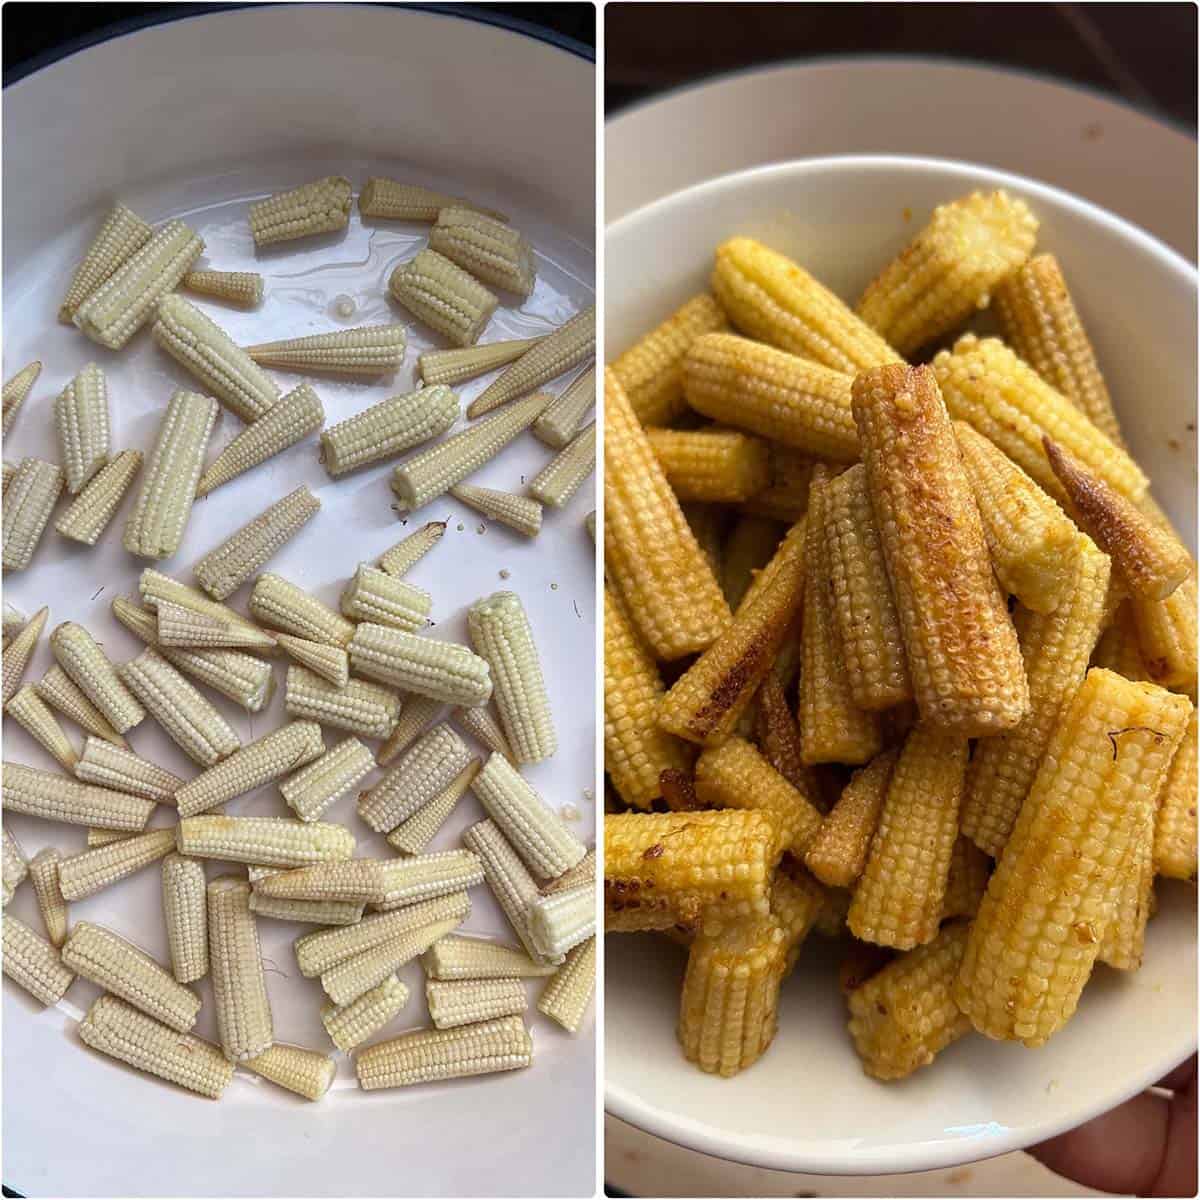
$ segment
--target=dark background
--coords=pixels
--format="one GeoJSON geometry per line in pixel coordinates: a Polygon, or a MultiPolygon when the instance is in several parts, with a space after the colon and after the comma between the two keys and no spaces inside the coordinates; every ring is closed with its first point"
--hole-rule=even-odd
{"type": "MultiPolygon", "coordinates": [[[[4,82],[24,72],[38,56],[51,55],[78,39],[95,40],[132,21],[143,24],[187,14],[238,6],[228,4],[36,3],[31,0],[11,0],[2,7],[4,82]]],[[[572,3],[443,4],[436,7],[478,12],[502,21],[510,17],[528,25],[540,27],[549,34],[567,37],[595,50],[595,7],[587,0],[572,3]]]]}
{"type": "Polygon", "coordinates": [[[1024,69],[1100,90],[1195,132],[1197,116],[1197,7],[1193,3],[991,4],[886,3],[724,4],[690,5],[684,14],[679,4],[614,2],[604,8],[606,36],[605,95],[607,116],[654,93],[721,73],[789,60],[883,54],[935,56],[1024,69]]]}

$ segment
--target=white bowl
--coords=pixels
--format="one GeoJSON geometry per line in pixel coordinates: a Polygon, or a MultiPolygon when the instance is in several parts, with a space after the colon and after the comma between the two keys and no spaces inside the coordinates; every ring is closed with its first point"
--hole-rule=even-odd
{"type": "MultiPolygon", "coordinates": [[[[4,374],[38,357],[46,368],[5,442],[6,456],[56,456],[49,401],[87,360],[100,362],[109,379],[116,445],[148,448],[167,395],[192,380],[142,332],[119,355],[103,350],[54,317],[72,268],[108,205],[118,198],[153,222],[181,215],[203,235],[215,267],[263,272],[265,304],[250,313],[195,299],[243,344],[334,327],[338,294],[354,299],[354,324],[401,320],[410,331],[406,361],[394,377],[368,381],[312,378],[330,423],[413,386],[417,355],[438,340],[385,297],[389,269],[425,243],[426,226],[361,220],[356,206],[345,233],[255,251],[245,222],[248,201],[328,173],[346,174],[358,190],[369,174],[413,178],[507,211],[538,249],[538,286],[522,306],[507,299],[484,339],[544,331],[592,299],[594,263],[594,64],[531,37],[451,15],[368,5],[253,6],[160,24],[77,53],[14,84],[4,94],[4,374]]],[[[242,1072],[214,1104],[103,1058],[79,1044],[73,1020],[97,992],[79,980],[59,1007],[43,1011],[9,980],[4,980],[4,1181],[24,1195],[591,1195],[594,1187],[595,1054],[590,1024],[575,1039],[530,1009],[536,1064],[525,1072],[394,1091],[362,1093],[343,1054],[332,1094],[312,1105],[242,1072]]],[[[445,496],[406,524],[450,518],[445,540],[412,574],[434,597],[435,637],[465,640],[464,605],[502,586],[521,594],[539,638],[561,749],[528,776],[554,805],[575,804],[580,836],[592,840],[595,730],[590,688],[594,641],[594,550],[582,524],[595,494],[589,482],[563,511],[549,511],[536,542],[518,537],[445,496]]],[[[323,511],[268,565],[335,605],[345,578],[407,532],[390,509],[389,463],[331,483],[310,439],[198,503],[181,549],[163,568],[186,577],[197,558],[277,497],[304,482],[320,497],[323,511]]],[[[91,551],[48,530],[29,571],[4,577],[4,596],[28,613],[48,602],[52,623],[84,621],[119,662],[140,647],[107,611],[112,595],[134,591],[140,564],[120,548],[129,501],[91,551]]],[[[319,1019],[320,987],[297,976],[291,941],[309,927],[269,919],[259,922],[278,1037],[332,1050],[319,1019]]],[[[165,959],[156,867],[72,907],[73,919],[100,920],[165,959]]],[[[516,490],[551,457],[546,446],[523,436],[481,472],[478,482],[516,490]]],[[[82,849],[84,831],[4,814],[29,854],[46,844],[82,849]]],[[[183,775],[196,771],[150,719],[130,734],[135,749],[183,775]]],[[[269,711],[251,717],[223,700],[217,703],[245,741],[282,723],[282,684],[269,711]]],[[[378,1038],[427,1022],[420,967],[414,961],[400,973],[412,992],[408,1007],[378,1038]]],[[[510,938],[505,919],[484,887],[473,889],[469,931],[510,938]]],[[[52,762],[14,722],[4,722],[5,757],[46,767],[52,762]]],[[[356,819],[349,795],[330,814],[355,829],[360,855],[392,853],[356,819]]],[[[482,811],[468,795],[430,848],[450,848],[482,811]]],[[[276,787],[231,802],[231,813],[286,814],[276,787]]],[[[203,980],[199,1033],[214,1036],[210,983],[203,980]]],[[[11,908],[38,927],[30,889],[22,887],[11,908]]],[[[209,454],[235,435],[239,422],[224,413],[209,454]]],[[[38,678],[51,661],[44,639],[28,677],[38,678]]],[[[467,401],[483,386],[475,381],[460,389],[467,401]]],[[[288,389],[303,377],[277,373],[288,389]]]]}
{"type": "MultiPolygon", "coordinates": [[[[1027,1146],[1078,1124],[1146,1087],[1196,1050],[1196,891],[1189,884],[1161,882],[1159,915],[1149,924],[1144,967],[1129,976],[1098,966],[1072,1022],[1040,1050],[967,1036],[905,1082],[880,1084],[864,1075],[847,1035],[833,948],[814,935],[805,945],[796,971],[783,988],[777,1038],[758,1064],[730,1080],[704,1075],[682,1058],[674,1033],[685,952],[659,937],[614,935],[605,940],[606,1107],[613,1115],[691,1149],[763,1167],[829,1174],[900,1172],[950,1166],[1027,1146]]],[[[960,162],[873,156],[803,160],[726,176],[661,199],[609,227],[606,238],[606,356],[609,361],[689,296],[707,286],[714,246],[734,234],[750,235],[793,257],[851,303],[874,274],[920,228],[935,205],[979,188],[1002,187],[1026,199],[1042,222],[1038,245],[1058,255],[1094,341],[1132,450],[1150,473],[1156,496],[1195,544],[1196,274],[1183,260],[1145,233],[1080,199],[1020,177],[960,162]]]]}

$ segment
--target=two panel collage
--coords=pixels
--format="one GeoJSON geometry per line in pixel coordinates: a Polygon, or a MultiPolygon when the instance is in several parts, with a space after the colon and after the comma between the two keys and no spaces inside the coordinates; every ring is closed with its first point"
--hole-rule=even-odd
{"type": "Polygon", "coordinates": [[[65,4],[10,1],[3,7],[3,973],[0,1180],[13,1197],[754,1197],[1197,1195],[1197,7],[1191,3],[65,4]]]}

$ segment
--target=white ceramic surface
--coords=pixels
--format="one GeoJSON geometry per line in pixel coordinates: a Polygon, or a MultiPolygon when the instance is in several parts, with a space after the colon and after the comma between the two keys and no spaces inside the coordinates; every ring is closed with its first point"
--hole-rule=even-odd
{"type": "Polygon", "coordinates": [[[606,220],[610,222],[668,194],[727,173],[759,165],[825,155],[872,153],[939,156],[986,163],[1074,192],[1144,228],[1195,261],[1197,145],[1194,136],[1099,93],[1035,75],[963,62],[898,56],[838,58],[786,64],[727,75],[671,91],[621,112],[605,124],[606,220]]]}
{"type": "MultiPolygon", "coordinates": [[[[1159,915],[1149,926],[1144,968],[1128,977],[1099,967],[1071,1024],[1037,1052],[970,1036],[944,1052],[933,1066],[898,1084],[881,1085],[863,1075],[847,1038],[832,946],[812,938],[784,989],[776,1042],[756,1066],[729,1081],[703,1075],[682,1059],[673,1033],[685,953],[664,939],[615,935],[606,939],[606,1106],[612,1115],[671,1141],[721,1157],[779,1170],[867,1174],[947,1167],[1022,1147],[1082,1122],[1159,1078],[1196,1047],[1196,932],[1194,887],[1163,881],[1159,915]]],[[[1154,239],[1079,199],[1004,173],[960,163],[878,156],[793,162],[725,177],[663,199],[610,226],[606,235],[607,357],[612,358],[694,292],[706,286],[713,246],[735,234],[753,235],[793,257],[850,300],[926,219],[933,206],[977,187],[1002,186],[1026,198],[1041,220],[1040,245],[1058,254],[1095,343],[1132,449],[1151,474],[1156,494],[1194,545],[1195,531],[1196,292],[1194,270],[1154,239]]]]}
{"type": "MultiPolygon", "coordinates": [[[[538,287],[522,307],[500,309],[485,340],[543,332],[589,301],[593,292],[594,78],[592,63],[523,36],[449,16],[366,6],[261,7],[175,22],[99,45],[15,84],[4,95],[4,376],[36,356],[47,365],[5,444],[6,456],[56,456],[49,403],[82,364],[95,359],[109,376],[115,446],[149,449],[166,397],[191,379],[142,333],[119,355],[103,350],[54,318],[73,265],[109,203],[118,197],[151,221],[182,216],[205,238],[212,267],[262,271],[268,297],[250,314],[195,297],[238,341],[250,342],[390,319],[409,325],[409,356],[394,378],[366,383],[312,377],[331,423],[413,385],[417,354],[438,342],[385,297],[388,272],[425,242],[426,226],[381,222],[366,228],[355,207],[347,233],[255,251],[244,219],[250,201],[323,174],[407,176],[505,209],[538,249],[538,287]],[[353,317],[337,316],[335,301],[351,298],[353,317]]],[[[594,1035],[590,1024],[574,1040],[530,1008],[536,1064],[525,1072],[398,1091],[361,1093],[343,1055],[332,1094],[313,1106],[240,1071],[220,1103],[208,1103],[82,1048],[73,1026],[97,990],[80,980],[59,1008],[42,1011],[7,979],[4,985],[4,1181],[25,1195],[591,1195],[594,1182],[594,1035]]],[[[287,490],[305,482],[323,502],[317,518],[268,565],[333,604],[352,570],[427,520],[448,518],[447,536],[410,576],[434,594],[435,637],[466,640],[464,607],[477,596],[508,587],[522,595],[537,634],[560,736],[560,753],[527,774],[587,842],[594,840],[594,549],[582,523],[595,498],[590,483],[529,542],[446,498],[401,524],[390,508],[389,464],[332,483],[318,464],[313,438],[197,503],[181,551],[161,567],[185,578],[198,557],[287,490]]],[[[29,612],[48,602],[52,620],[85,622],[119,662],[140,646],[109,614],[111,597],[135,591],[140,566],[119,545],[128,502],[93,551],[48,532],[29,571],[5,578],[5,598],[29,612]]],[[[332,1051],[319,1020],[320,986],[299,977],[290,943],[308,927],[268,920],[259,922],[279,1039],[332,1051]]],[[[73,917],[102,921],[165,958],[156,867],[71,908],[73,917]]],[[[551,454],[526,435],[478,474],[477,483],[520,490],[551,454]]],[[[82,849],[84,831],[13,815],[8,823],[30,855],[45,844],[82,849]]],[[[189,776],[196,771],[149,718],[129,739],[137,751],[189,776]]],[[[252,716],[215,697],[245,742],[283,721],[282,686],[269,711],[252,716]]],[[[401,971],[414,996],[380,1038],[428,1022],[416,963],[401,971]]],[[[512,939],[500,910],[481,886],[466,929],[512,939]]],[[[16,725],[5,723],[4,756],[46,767],[54,764],[16,725]]],[[[357,818],[347,797],[329,813],[355,829],[360,854],[391,853],[357,818]]],[[[431,848],[451,847],[482,811],[468,794],[431,848]]],[[[230,803],[230,813],[289,815],[274,787],[230,803]]],[[[210,454],[234,437],[240,423],[223,412],[210,454]]],[[[38,926],[31,890],[23,886],[12,910],[38,926]]],[[[197,1032],[214,1036],[209,981],[197,1032]]],[[[44,641],[28,674],[36,679],[52,662],[44,641]]],[[[468,401],[484,384],[463,385],[468,401]]],[[[284,388],[303,377],[278,374],[284,388]]]]}

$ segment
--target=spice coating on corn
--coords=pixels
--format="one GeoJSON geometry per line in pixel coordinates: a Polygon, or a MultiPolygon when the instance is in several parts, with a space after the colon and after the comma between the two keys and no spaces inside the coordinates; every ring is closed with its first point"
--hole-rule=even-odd
{"type": "Polygon", "coordinates": [[[499,304],[498,298],[467,272],[436,250],[423,249],[414,258],[397,267],[389,277],[388,288],[393,298],[416,317],[455,345],[461,347],[471,346],[477,341],[499,304]]]}
{"type": "Polygon", "coordinates": [[[847,922],[852,933],[861,940],[904,950],[929,942],[937,935],[955,839],[968,755],[967,739],[920,724],[907,738],[893,769],[867,861],[851,900],[847,922]]]}
{"type": "Polygon", "coordinates": [[[1034,782],[972,926],[954,992],[955,1002],[982,1034],[1035,1046],[1043,1043],[1072,1016],[1112,915],[1120,881],[1116,869],[1130,850],[1139,818],[1152,803],[1189,718],[1189,702],[1152,685],[1132,682],[1102,669],[1091,669],[1058,722],[1034,782]],[[1035,921],[1022,916],[1027,910],[1045,915],[1035,921]]]}
{"type": "Polygon", "coordinates": [[[429,246],[483,282],[513,293],[527,299],[533,288],[536,271],[532,249],[526,239],[513,227],[468,208],[442,207],[429,234],[429,246]]]}
{"type": "Polygon", "coordinates": [[[49,940],[53,946],[61,948],[68,935],[69,919],[68,906],[59,884],[59,872],[62,856],[56,848],[46,846],[29,862],[29,876],[35,893],[40,914],[49,940]]]}
{"type": "Polygon", "coordinates": [[[718,301],[734,325],[749,336],[847,374],[901,360],[889,344],[858,317],[841,300],[789,258],[752,239],[737,236],[717,248],[711,285],[718,301]]]}
{"type": "Polygon", "coordinates": [[[410,990],[393,975],[348,1005],[339,1006],[327,1001],[321,1008],[321,1020],[330,1038],[338,1049],[347,1054],[390,1022],[406,1005],[410,990]]]}
{"type": "Polygon", "coordinates": [[[451,704],[470,705],[486,703],[493,691],[488,663],[462,645],[440,641],[370,622],[363,622],[356,627],[347,647],[353,670],[373,680],[451,704]]]}
{"type": "Polygon", "coordinates": [[[4,763],[2,800],[4,809],[65,823],[137,832],[144,827],[155,805],[151,801],[135,796],[81,783],[66,776],[7,761],[4,763]]]}
{"type": "Polygon", "coordinates": [[[635,931],[697,926],[703,916],[724,919],[768,914],[771,876],[781,852],[778,819],[761,811],[724,810],[716,812],[634,813],[605,815],[605,923],[607,931],[635,931]]]}
{"type": "Polygon", "coordinates": [[[58,310],[58,321],[69,325],[73,323],[74,314],[86,299],[125,262],[150,241],[154,231],[150,226],[124,205],[118,203],[111,210],[74,271],[68,290],[58,310]]]}
{"type": "Polygon", "coordinates": [[[902,353],[908,355],[960,325],[974,311],[988,306],[993,289],[1025,262],[1033,248],[1039,224],[1024,202],[998,190],[989,194],[977,192],[954,202],[937,206],[924,230],[871,282],[857,305],[857,314],[902,353]]]}
{"type": "Polygon", "coordinates": [[[219,711],[153,647],[148,647],[137,657],[119,668],[120,679],[142,703],[162,728],[191,759],[202,767],[211,767],[236,752],[240,746],[240,739],[219,711]]]}
{"type": "Polygon", "coordinates": [[[160,227],[144,245],[127,259],[80,304],[73,317],[74,324],[89,338],[113,350],[120,350],[140,328],[156,314],[160,303],[177,285],[204,250],[204,242],[180,221],[172,220],[160,227]]]}
{"type": "Polygon", "coordinates": [[[416,185],[402,183],[385,177],[370,177],[362,188],[359,198],[359,208],[363,216],[400,220],[434,222],[442,208],[451,207],[479,212],[498,220],[506,220],[504,215],[462,199],[416,185]]]}
{"type": "Polygon", "coordinates": [[[1069,292],[1058,263],[1052,254],[1037,254],[994,289],[993,306],[1005,341],[1049,384],[1084,412],[1091,421],[1117,445],[1124,445],[1116,415],[1091,344],[1069,292]]]}
{"type": "Polygon", "coordinates": [[[127,551],[140,557],[154,559],[169,558],[179,549],[191,511],[208,444],[219,411],[216,401],[192,392],[176,391],[168,402],[141,484],[134,510],[124,527],[123,544],[127,551]]]}
{"type": "Polygon", "coordinates": [[[595,305],[588,305],[505,369],[467,408],[467,417],[475,418],[530,392],[592,358],[595,352],[595,305]]]}
{"type": "Polygon", "coordinates": [[[205,871],[202,862],[172,852],[163,859],[161,870],[161,887],[163,910],[174,977],[179,983],[190,983],[207,975],[209,966],[205,871]]]}
{"type": "Polygon", "coordinates": [[[952,350],[942,350],[930,363],[951,416],[966,422],[994,443],[1040,486],[1057,498],[1063,494],[1044,452],[1042,439],[1049,437],[1105,482],[1130,500],[1138,500],[1147,492],[1147,477],[1133,459],[999,340],[967,334],[957,340],[952,350]]]}
{"type": "Polygon", "coordinates": [[[111,1057],[209,1098],[218,1099],[232,1077],[234,1068],[217,1047],[195,1036],[177,1032],[111,995],[101,995],[93,1004],[79,1027],[79,1035],[86,1044],[111,1057]]]}
{"type": "Polygon", "coordinates": [[[145,717],[145,711],[120,677],[118,672],[99,645],[86,629],[74,622],[64,622],[54,629],[49,640],[51,649],[59,665],[101,712],[115,730],[122,734],[139,724],[145,717]]]}
{"type": "Polygon", "coordinates": [[[501,979],[493,980],[426,981],[425,992],[431,1019],[437,1029],[450,1029],[500,1017],[517,1015],[526,1012],[528,1001],[523,984],[519,980],[501,979]]]}
{"type": "Polygon", "coordinates": [[[32,685],[27,684],[22,686],[4,708],[4,712],[31,735],[59,764],[64,770],[74,773],[78,759],[78,754],[51,710],[40,697],[32,685]]]}
{"type": "Polygon", "coordinates": [[[297,719],[236,750],[223,761],[214,765],[186,783],[175,792],[175,802],[181,817],[191,817],[273,781],[317,759],[325,750],[319,726],[310,721],[297,719]]]}
{"type": "Polygon", "coordinates": [[[177,849],[182,855],[287,868],[293,868],[321,862],[352,858],[355,842],[353,834],[340,825],[267,817],[232,817],[210,815],[182,818],[177,827],[177,849]]]}
{"type": "Polygon", "coordinates": [[[830,555],[826,530],[826,473],[823,468],[813,479],[805,528],[804,587],[801,627],[801,669],[797,718],[800,728],[802,761],[807,765],[825,762],[866,763],[880,750],[882,739],[878,716],[859,708],[852,697],[848,676],[842,664],[842,654],[833,612],[834,595],[831,585],[830,555]]]}
{"type": "Polygon", "coordinates": [[[1169,527],[1153,520],[1132,503],[1097,477],[1049,438],[1044,438],[1044,448],[1051,467],[1066,493],[1073,513],[1081,526],[1110,558],[1122,581],[1134,595],[1151,600],[1164,600],[1186,579],[1192,568],[1191,554],[1169,527]]]}
{"type": "Polygon", "coordinates": [[[703,1071],[729,1077],[752,1065],[770,1044],[776,1031],[778,995],[786,964],[785,936],[782,928],[772,916],[736,921],[714,932],[697,935],[690,948],[681,1001],[678,1035],[685,1057],[703,1071]]]}
{"type": "Polygon", "coordinates": [[[111,428],[106,380],[100,368],[91,362],[79,372],[54,401],[54,416],[67,491],[75,496],[108,460],[111,449],[111,428]]]}
{"type": "Polygon", "coordinates": [[[2,963],[3,973],[45,1006],[58,1004],[76,977],[74,972],[63,963],[59,950],[20,920],[6,912],[2,918],[2,963]]]}
{"type": "Polygon", "coordinates": [[[435,942],[420,958],[428,978],[439,980],[521,978],[545,977],[555,975],[559,968],[552,965],[537,962],[519,949],[486,939],[468,936],[450,935],[435,942]]]}
{"type": "Polygon", "coordinates": [[[371,1046],[358,1055],[355,1065],[360,1086],[366,1091],[525,1068],[532,1063],[533,1043],[521,1017],[511,1016],[449,1030],[420,1030],[371,1046]]]}
{"type": "Polygon", "coordinates": [[[871,501],[895,598],[916,700],[923,718],[945,730],[969,736],[991,736],[1016,725],[1029,709],[1029,697],[1017,639],[992,571],[978,510],[962,465],[951,423],[931,369],[896,366],[865,373],[855,380],[853,398],[871,501]]]}
{"type": "Polygon", "coordinates": [[[328,176],[307,184],[275,194],[250,206],[248,217],[251,232],[257,247],[343,229],[348,225],[352,196],[351,184],[347,179],[336,176],[328,176]]]}
{"type": "Polygon", "coordinates": [[[245,1061],[265,1052],[274,1041],[273,1020],[266,987],[256,920],[249,907],[250,885],[231,876],[222,876],[207,885],[207,901],[211,972],[218,1031],[223,1053],[233,1061],[245,1061]]]}
{"type": "Polygon", "coordinates": [[[558,397],[554,400],[533,425],[532,430],[534,436],[553,448],[561,449],[567,445],[578,430],[584,416],[595,400],[596,380],[596,367],[592,365],[578,375],[558,397]]]}
{"type": "Polygon", "coordinates": [[[94,546],[114,515],[142,464],[144,455],[138,450],[123,450],[97,472],[56,522],[55,528],[58,533],[87,545],[94,546]]]}
{"type": "Polygon", "coordinates": [[[1159,874],[1171,878],[1196,880],[1197,874],[1197,714],[1193,710],[1183,739],[1174,757],[1159,796],[1159,805],[1155,820],[1152,852],[1154,869],[1159,874]]]}
{"type": "Polygon", "coordinates": [[[192,569],[198,583],[214,600],[223,601],[252,576],[308,523],[320,510],[320,501],[303,485],[286,495],[241,527],[198,561],[192,569]]]}
{"type": "Polygon", "coordinates": [[[21,407],[41,372],[43,364],[39,361],[34,361],[23,368],[3,384],[2,399],[2,433],[7,434],[21,407]]]}
{"type": "Polygon", "coordinates": [[[477,471],[534,422],[551,401],[548,396],[538,393],[513,402],[502,412],[472,426],[399,464],[393,471],[390,484],[401,503],[411,512],[419,509],[477,471]]]}
{"type": "Polygon", "coordinates": [[[1084,673],[1099,634],[1109,576],[1109,560],[1082,534],[1076,533],[1080,543],[1067,597],[1054,612],[1040,615],[1018,607],[1015,618],[1030,694],[1030,711],[1017,726],[998,737],[982,740],[976,747],[968,772],[961,816],[962,831],[984,852],[999,857],[1018,817],[1054,729],[1084,673]]]}
{"type": "Polygon", "coordinates": [[[394,456],[447,432],[459,417],[458,398],[448,387],[434,385],[413,393],[390,397],[326,429],[321,435],[321,459],[328,474],[335,479],[351,471],[394,456]]]}
{"type": "Polygon", "coordinates": [[[968,929],[966,922],[955,922],[946,926],[933,941],[899,956],[848,995],[849,1031],[867,1074],[878,1079],[899,1079],[931,1063],[939,1052],[970,1030],[970,1023],[953,1002],[953,983],[961,962],[968,929]]]}
{"type": "Polygon", "coordinates": [[[247,272],[229,272],[205,269],[186,272],[179,286],[189,291],[228,302],[243,308],[256,308],[261,304],[264,293],[263,277],[259,273],[247,272]]]}
{"type": "Polygon", "coordinates": [[[318,722],[364,737],[385,738],[390,734],[403,712],[401,698],[391,689],[361,679],[351,679],[342,687],[302,666],[290,666],[287,673],[285,705],[290,716],[318,722]]]}
{"type": "Polygon", "coordinates": [[[684,412],[687,406],[684,396],[684,360],[693,344],[706,334],[724,331],[728,326],[725,314],[709,294],[701,294],[690,299],[662,323],[617,357],[610,369],[625,390],[635,414],[644,426],[666,425],[684,412]]]}
{"type": "Polygon", "coordinates": [[[427,523],[394,545],[379,558],[379,567],[390,575],[398,578],[402,577],[439,543],[445,533],[447,522],[434,522],[427,523]]]}
{"type": "Polygon", "coordinates": [[[72,901],[86,898],[157,861],[174,848],[175,838],[174,829],[155,829],[90,848],[62,859],[59,874],[59,884],[64,898],[72,901]]]}
{"type": "Polygon", "coordinates": [[[298,372],[334,373],[368,377],[392,373],[402,365],[406,344],[406,328],[399,324],[383,324],[336,330],[326,333],[256,344],[245,347],[246,352],[256,363],[277,369],[298,372]]]}
{"type": "Polygon", "coordinates": [[[14,572],[28,568],[65,483],[63,471],[60,467],[33,457],[23,458],[4,494],[2,536],[1,534],[3,571],[14,572]]]}
{"type": "Polygon", "coordinates": [[[49,616],[49,607],[43,607],[33,615],[3,648],[2,663],[2,704],[7,705],[21,685],[25,670],[33,654],[49,616]]]}
{"type": "Polygon", "coordinates": [[[249,600],[250,611],[260,622],[300,637],[344,647],[349,643],[355,631],[354,625],[300,587],[275,574],[265,572],[256,581],[249,600]]]}
{"type": "Polygon", "coordinates": [[[605,372],[606,467],[605,474],[605,564],[611,580],[618,589],[636,626],[657,659],[672,659],[706,649],[728,625],[732,616],[715,578],[654,455],[651,445],[614,374],[605,372]]]}
{"type": "Polygon", "coordinates": [[[323,427],[324,411],[320,399],[308,384],[303,383],[276,401],[266,413],[258,417],[225,447],[214,461],[207,466],[197,485],[197,496],[202,497],[242,474],[290,448],[323,427]]]}
{"type": "Polygon", "coordinates": [[[351,580],[343,591],[341,599],[341,609],[344,615],[355,621],[368,621],[413,632],[427,625],[433,598],[425,591],[392,576],[381,569],[367,564],[360,564],[351,580]]]}
{"type": "Polygon", "coordinates": [[[374,759],[370,750],[352,735],[302,769],[280,783],[280,792],[288,806],[303,820],[309,821],[317,819],[334,803],[353,788],[374,767],[374,759]]]}
{"type": "Polygon", "coordinates": [[[520,598],[512,591],[500,591],[477,601],[468,609],[467,620],[472,645],[488,664],[493,685],[493,696],[516,763],[533,763],[552,757],[558,744],[540,660],[529,619],[520,598]]]}
{"type": "Polygon", "coordinates": [[[419,356],[418,366],[423,382],[427,385],[442,385],[453,386],[477,377],[514,361],[547,335],[539,337],[498,341],[456,349],[427,351],[419,356]]]}
{"type": "Polygon", "coordinates": [[[856,771],[810,843],[804,855],[804,863],[816,878],[829,887],[852,888],[864,870],[898,754],[895,749],[880,754],[867,765],[856,771]]]}

